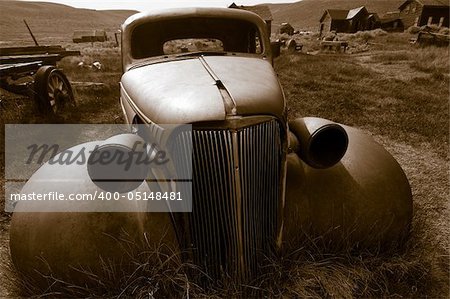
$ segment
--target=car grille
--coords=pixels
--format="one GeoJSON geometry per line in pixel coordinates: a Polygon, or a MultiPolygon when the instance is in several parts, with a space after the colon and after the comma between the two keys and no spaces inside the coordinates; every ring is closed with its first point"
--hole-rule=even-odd
{"type": "MultiPolygon", "coordinates": [[[[241,282],[249,281],[255,276],[260,260],[273,252],[279,228],[279,210],[282,186],[283,145],[281,141],[281,127],[277,120],[273,120],[236,129],[195,129],[191,132],[180,133],[175,139],[174,146],[181,149],[188,138],[192,138],[192,168],[188,165],[178,167],[177,171],[185,174],[192,171],[192,212],[176,218],[175,225],[184,248],[190,252],[190,258],[214,281],[226,278],[241,282]]],[[[184,157],[185,161],[190,157],[184,157]]]]}

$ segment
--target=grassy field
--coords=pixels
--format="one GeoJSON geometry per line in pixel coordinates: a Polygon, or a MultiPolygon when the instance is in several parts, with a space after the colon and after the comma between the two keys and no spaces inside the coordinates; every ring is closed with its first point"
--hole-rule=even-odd
{"type": "MultiPolygon", "coordinates": [[[[405,34],[390,34],[375,37],[367,43],[360,39],[349,39],[350,50],[364,44],[365,51],[348,55],[303,55],[282,56],[277,62],[276,67],[288,99],[292,117],[310,115],[317,115],[343,123],[364,128],[375,134],[387,136],[400,141],[406,141],[414,146],[425,143],[430,143],[431,147],[443,157],[446,157],[448,150],[448,112],[449,58],[447,49],[434,47],[416,48],[407,43],[409,36],[405,34]]],[[[317,46],[309,44],[314,50],[317,46]]]]}
{"type": "MultiPolygon", "coordinates": [[[[302,53],[286,54],[276,59],[275,67],[289,103],[289,117],[318,116],[364,129],[387,148],[397,158],[410,180],[414,197],[414,217],[412,234],[404,248],[386,253],[360,252],[332,252],[318,246],[302,250],[299,254],[272,261],[269,273],[257,283],[262,295],[292,297],[335,297],[340,298],[363,297],[422,297],[443,298],[449,295],[449,220],[448,202],[449,184],[448,177],[449,103],[449,54],[447,48],[419,48],[409,44],[409,34],[367,34],[339,37],[350,41],[350,54],[320,53],[316,39],[308,37],[298,41],[305,45],[302,53]]],[[[59,65],[73,83],[77,105],[62,116],[51,118],[39,116],[29,99],[1,91],[0,123],[123,123],[119,105],[120,55],[118,48],[95,45],[83,48],[81,57],[67,58],[59,65]],[[103,65],[100,71],[88,66],[97,60],[103,65]],[[85,62],[83,67],[78,66],[79,62],[85,62]],[[102,84],[90,85],[85,82],[102,84]]],[[[144,297],[153,292],[157,297],[169,294],[179,296],[206,294],[216,296],[233,293],[233,288],[205,291],[188,282],[182,269],[167,269],[163,263],[156,268],[151,268],[140,262],[139,270],[134,275],[133,285],[121,284],[106,284],[98,290],[68,288],[79,296],[100,295],[107,289],[110,296],[118,295],[127,287],[123,295],[138,295],[144,297]]],[[[8,260],[7,243],[8,214],[2,213],[0,254],[3,261],[8,260]]]]}

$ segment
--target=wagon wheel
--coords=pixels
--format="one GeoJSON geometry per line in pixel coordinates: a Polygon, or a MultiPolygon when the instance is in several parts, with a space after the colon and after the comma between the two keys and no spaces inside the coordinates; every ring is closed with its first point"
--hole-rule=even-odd
{"type": "Polygon", "coordinates": [[[67,78],[63,73],[63,72],[57,69],[53,66],[41,66],[35,74],[34,84],[35,98],[41,112],[46,113],[55,114],[62,111],[66,107],[75,105],[73,93],[70,83],[67,78]]]}

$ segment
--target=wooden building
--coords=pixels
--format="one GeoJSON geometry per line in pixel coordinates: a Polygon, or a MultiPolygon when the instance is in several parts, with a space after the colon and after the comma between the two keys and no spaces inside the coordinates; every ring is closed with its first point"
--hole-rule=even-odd
{"type": "Polygon", "coordinates": [[[323,14],[320,20],[320,36],[325,33],[332,31],[341,32],[347,32],[348,24],[346,19],[348,14],[348,10],[327,9],[323,14]]]}
{"type": "Polygon", "coordinates": [[[270,9],[267,5],[262,5],[248,6],[238,5],[234,3],[233,3],[228,7],[231,8],[238,9],[242,9],[255,13],[261,17],[266,23],[267,28],[269,36],[270,36],[272,29],[272,24],[273,18],[270,9]]]}
{"type": "Polygon", "coordinates": [[[402,21],[405,28],[413,26],[436,25],[440,27],[449,27],[449,0],[407,0],[399,7],[400,17],[402,21]]]}
{"type": "Polygon", "coordinates": [[[347,10],[329,9],[325,10],[320,20],[320,26],[319,30],[321,35],[327,32],[333,31],[338,32],[353,33],[359,31],[370,30],[375,29],[380,27],[380,20],[377,14],[368,12],[366,8],[363,6],[358,8],[347,10]]]}
{"type": "Polygon", "coordinates": [[[103,30],[93,30],[89,31],[75,31],[73,35],[73,42],[75,43],[96,42],[104,42],[108,40],[106,32],[103,30]]]}
{"type": "Polygon", "coordinates": [[[380,18],[380,28],[386,31],[398,31],[400,32],[405,30],[404,26],[402,21],[400,17],[400,13],[398,12],[389,12],[385,14],[380,18]]]}

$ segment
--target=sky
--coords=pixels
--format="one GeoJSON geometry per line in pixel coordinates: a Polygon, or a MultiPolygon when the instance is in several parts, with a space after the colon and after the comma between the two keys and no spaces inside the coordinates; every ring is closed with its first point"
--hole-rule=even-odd
{"type": "MultiPolygon", "coordinates": [[[[187,7],[225,7],[231,4],[234,0],[164,0],[149,1],[141,0],[122,1],[112,0],[114,1],[108,0],[33,0],[31,1],[47,2],[51,2],[64,4],[79,8],[99,9],[129,9],[142,11],[160,8],[187,7]]],[[[253,5],[261,3],[281,3],[296,2],[300,0],[239,0],[235,2],[239,5],[253,5]]]]}

